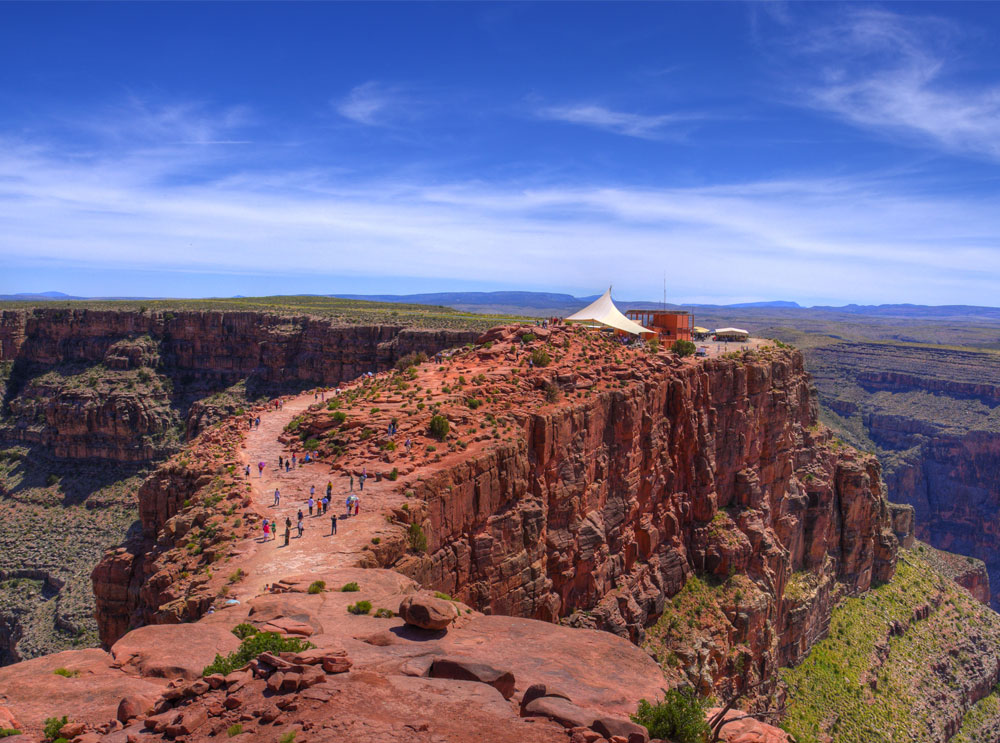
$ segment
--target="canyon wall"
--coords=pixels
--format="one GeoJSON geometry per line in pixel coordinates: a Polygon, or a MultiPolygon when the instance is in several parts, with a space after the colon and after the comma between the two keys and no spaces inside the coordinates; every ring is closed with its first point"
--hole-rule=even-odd
{"type": "MultiPolygon", "coordinates": [[[[809,360],[825,404],[836,417],[832,422],[855,436],[856,443],[875,450],[884,464],[884,476],[890,501],[912,505],[916,513],[916,536],[935,547],[981,560],[986,564],[993,588],[990,598],[993,608],[1000,608],[1000,551],[997,546],[1000,535],[1000,388],[997,357],[994,353],[935,348],[852,343],[834,345],[809,351],[809,360]]],[[[987,586],[977,577],[976,590],[981,593],[987,586]]]]}
{"type": "MultiPolygon", "coordinates": [[[[826,631],[834,602],[892,577],[898,547],[876,460],[834,442],[826,430],[816,425],[816,400],[798,352],[778,353],[671,366],[661,370],[619,368],[620,389],[599,393],[585,401],[567,400],[552,412],[523,416],[518,440],[416,482],[414,495],[423,502],[430,543],[427,556],[408,555],[396,561],[395,568],[487,612],[531,617],[608,630],[638,642],[692,575],[717,583],[744,576],[743,587],[723,609],[722,624],[712,644],[681,659],[689,679],[708,692],[721,684],[773,678],[777,667],[798,661],[826,631]]],[[[566,393],[588,384],[579,374],[565,372],[552,378],[566,393]]]]}
{"type": "Polygon", "coordinates": [[[177,438],[189,437],[223,415],[231,414],[245,398],[317,385],[333,386],[367,372],[389,369],[399,357],[417,351],[429,353],[469,342],[477,336],[473,331],[412,329],[399,326],[339,325],[321,318],[252,312],[133,312],[109,310],[34,309],[0,311],[0,363],[8,362],[0,439],[45,447],[60,458],[144,461],[160,458],[176,448],[177,438]],[[212,414],[210,395],[241,386],[235,397],[212,414]]]}
{"type": "MultiPolygon", "coordinates": [[[[136,520],[136,492],[156,487],[151,483],[138,487],[154,467],[213,424],[267,396],[319,385],[333,386],[364,373],[391,368],[399,357],[418,350],[428,354],[473,340],[477,334],[460,330],[421,330],[392,325],[359,325],[306,316],[285,316],[264,312],[159,312],[44,308],[0,311],[0,502],[6,516],[0,520],[0,589],[28,574],[45,573],[46,582],[28,585],[0,605],[0,664],[98,641],[90,576],[105,549],[131,536],[129,543],[155,544],[158,527],[140,513],[146,532],[137,538],[130,526],[136,520]]],[[[163,485],[180,493],[181,484],[163,485]]]]}

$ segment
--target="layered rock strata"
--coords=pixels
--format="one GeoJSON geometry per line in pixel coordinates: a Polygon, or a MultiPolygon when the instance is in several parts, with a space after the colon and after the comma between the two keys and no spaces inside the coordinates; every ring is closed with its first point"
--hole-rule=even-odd
{"type": "MultiPolygon", "coordinates": [[[[427,557],[403,559],[398,568],[487,612],[540,618],[609,630],[636,642],[692,574],[722,580],[737,573],[751,578],[746,600],[726,608],[729,627],[698,670],[698,684],[710,686],[740,676],[738,646],[750,651],[753,675],[768,679],[778,666],[796,662],[826,632],[832,607],[843,595],[854,595],[892,576],[897,545],[882,488],[877,460],[838,445],[816,422],[815,397],[798,353],[777,351],[692,364],[640,362],[616,370],[619,388],[521,415],[517,441],[433,474],[414,485],[416,496],[425,502],[431,543],[427,557]],[[811,590],[787,596],[785,588],[795,573],[811,575],[811,590]]],[[[533,374],[540,386],[553,380],[567,393],[590,384],[582,374],[543,370],[533,374]]]]}
{"type": "MultiPolygon", "coordinates": [[[[838,424],[867,438],[859,443],[876,450],[885,465],[885,479],[889,500],[912,505],[916,513],[916,535],[937,548],[983,560],[993,581],[994,591],[1000,583],[1000,551],[996,547],[1000,531],[1000,389],[997,379],[997,362],[995,353],[917,346],[856,343],[839,343],[809,351],[808,363],[813,369],[825,404],[839,417],[838,424]]],[[[995,609],[1000,607],[1000,598],[994,593],[990,600],[995,609]]]]}
{"type": "Polygon", "coordinates": [[[221,415],[232,414],[241,400],[210,415],[198,400],[240,384],[248,397],[317,385],[333,386],[367,372],[385,370],[409,352],[430,353],[472,341],[476,333],[459,330],[429,330],[392,326],[341,325],[321,318],[250,312],[148,312],[81,309],[0,310],[0,363],[9,362],[0,438],[48,447],[57,457],[137,461],[156,459],[176,448],[173,430],[192,436],[221,415]]]}

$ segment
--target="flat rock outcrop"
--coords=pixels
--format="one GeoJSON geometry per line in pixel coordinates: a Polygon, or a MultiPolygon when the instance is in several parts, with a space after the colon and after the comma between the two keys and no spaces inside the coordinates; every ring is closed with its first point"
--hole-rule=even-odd
{"type": "Polygon", "coordinates": [[[565,696],[593,720],[625,720],[642,696],[655,696],[663,680],[658,666],[639,648],[609,633],[563,627],[535,620],[467,614],[442,634],[407,626],[402,620],[348,614],[347,600],[362,598],[381,603],[398,602],[420,589],[415,583],[389,571],[354,569],[323,575],[332,584],[359,582],[358,592],[266,594],[224,609],[191,624],[150,626],[127,633],[111,650],[74,651],[0,668],[0,703],[35,740],[45,718],[64,714],[87,735],[110,741],[141,734],[141,740],[211,740],[238,724],[244,733],[281,736],[291,730],[321,739],[400,741],[425,740],[566,743],[570,737],[562,723],[522,716],[520,697],[527,688],[541,683],[565,696]],[[317,648],[299,653],[263,654],[228,676],[192,674],[213,650],[224,656],[240,643],[229,631],[239,623],[280,624],[283,617],[315,628],[309,639],[317,648]],[[97,690],[85,703],[74,704],[73,684],[97,690]],[[57,665],[81,673],[72,679],[52,674],[57,665]],[[379,635],[390,635],[390,642],[373,642],[379,635]]]}

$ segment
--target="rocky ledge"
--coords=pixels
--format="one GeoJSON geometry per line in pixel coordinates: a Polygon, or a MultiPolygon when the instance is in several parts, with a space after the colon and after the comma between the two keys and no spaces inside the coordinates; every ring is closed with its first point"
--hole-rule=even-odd
{"type": "MultiPolygon", "coordinates": [[[[293,733],[296,742],[338,739],[393,741],[538,741],[542,743],[646,743],[649,734],[627,719],[641,698],[657,699],[664,679],[656,663],[634,645],[609,633],[569,628],[529,619],[484,615],[460,603],[422,593],[414,582],[392,571],[348,569],[321,576],[328,586],[357,583],[358,591],[305,591],[317,575],[292,576],[282,582],[286,590],[222,609],[186,626],[148,626],[126,634],[108,650],[69,651],[0,669],[0,713],[24,729],[13,741],[38,741],[44,719],[68,717],[60,734],[76,743],[182,740],[193,743],[246,733],[272,740],[293,733]],[[217,656],[227,656],[242,647],[233,630],[272,631],[315,647],[291,652],[257,653],[229,673],[202,673],[217,656]],[[377,607],[408,606],[407,622],[390,610],[376,616],[348,611],[360,600],[377,607]],[[426,628],[419,617],[445,616],[445,628],[426,628]]],[[[742,723],[724,735],[723,740],[787,741],[783,733],[760,723],[742,723]]]]}

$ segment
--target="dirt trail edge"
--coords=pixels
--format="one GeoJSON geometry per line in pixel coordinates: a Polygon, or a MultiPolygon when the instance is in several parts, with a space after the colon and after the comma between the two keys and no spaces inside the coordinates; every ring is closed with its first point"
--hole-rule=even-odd
{"type": "MultiPolygon", "coordinates": [[[[241,455],[243,465],[249,465],[253,505],[270,520],[278,522],[278,533],[265,543],[261,532],[254,539],[243,560],[235,565],[247,572],[247,579],[240,584],[240,594],[249,598],[262,592],[264,586],[283,577],[306,573],[317,573],[356,564],[363,548],[373,539],[388,532],[386,516],[391,505],[399,505],[405,500],[398,490],[397,483],[385,480],[376,483],[374,476],[367,479],[362,492],[355,477],[353,494],[360,498],[360,514],[347,516],[345,500],[351,492],[348,478],[342,472],[331,472],[329,464],[319,461],[296,465],[287,472],[278,468],[278,457],[289,457],[294,453],[278,440],[287,424],[317,401],[311,391],[285,400],[283,408],[260,413],[260,426],[247,432],[241,455]],[[315,499],[318,504],[325,495],[328,481],[333,483],[332,500],[326,515],[320,515],[321,506],[315,506],[310,517],[307,503],[311,486],[315,486],[315,499]],[[300,539],[296,526],[299,510],[303,513],[304,534],[300,539]],[[291,535],[287,547],[284,543],[286,517],[291,520],[291,535]],[[334,513],[337,517],[337,534],[331,536],[331,518],[334,513]],[[276,487],[280,493],[280,505],[273,506],[276,487]],[[263,474],[258,471],[258,462],[265,462],[263,474]]],[[[294,452],[301,458],[303,451],[294,452]]]]}

